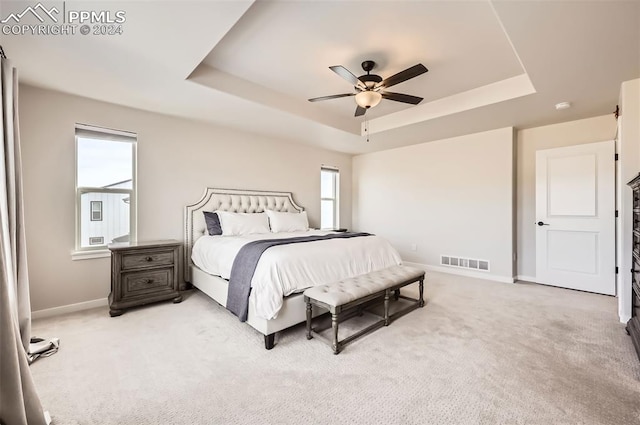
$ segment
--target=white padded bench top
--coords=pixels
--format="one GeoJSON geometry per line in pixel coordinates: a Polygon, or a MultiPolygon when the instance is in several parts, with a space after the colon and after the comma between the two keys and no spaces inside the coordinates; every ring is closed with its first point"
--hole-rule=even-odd
{"type": "Polygon", "coordinates": [[[380,292],[404,282],[412,280],[417,280],[425,274],[424,270],[402,265],[397,265],[383,269],[332,283],[309,288],[304,291],[305,296],[334,307],[340,306],[372,294],[380,292]]]}

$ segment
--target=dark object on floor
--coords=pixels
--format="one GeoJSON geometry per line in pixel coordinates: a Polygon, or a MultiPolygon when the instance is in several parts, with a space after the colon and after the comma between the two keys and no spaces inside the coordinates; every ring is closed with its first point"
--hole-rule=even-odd
{"type": "Polygon", "coordinates": [[[109,296],[110,316],[115,317],[121,315],[128,308],[171,299],[175,304],[183,301],[179,291],[185,287],[180,278],[180,252],[181,242],[174,240],[166,241],[140,242],[131,242],[108,245],[111,252],[111,292],[109,296]]]}
{"type": "Polygon", "coordinates": [[[631,271],[632,275],[632,316],[627,325],[626,330],[631,337],[637,353],[640,360],[640,173],[639,175],[627,184],[633,189],[633,228],[632,267],[631,271]]]}

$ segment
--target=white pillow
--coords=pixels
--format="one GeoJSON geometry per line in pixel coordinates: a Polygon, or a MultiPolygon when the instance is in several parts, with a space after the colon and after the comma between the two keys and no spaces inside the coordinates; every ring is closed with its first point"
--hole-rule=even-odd
{"type": "Polygon", "coordinates": [[[226,236],[237,235],[243,235],[261,233],[270,233],[268,218],[265,213],[237,213],[222,211],[216,211],[219,218],[222,230],[222,234],[226,236]]]}
{"type": "Polygon", "coordinates": [[[266,210],[269,220],[271,231],[275,233],[280,232],[286,232],[305,231],[309,230],[309,225],[306,211],[298,213],[278,212],[270,210],[266,210]]]}

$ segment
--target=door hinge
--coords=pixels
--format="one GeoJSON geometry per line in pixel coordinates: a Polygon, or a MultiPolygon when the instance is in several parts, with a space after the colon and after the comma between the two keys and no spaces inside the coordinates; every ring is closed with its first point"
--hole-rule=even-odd
{"type": "Polygon", "coordinates": [[[615,267],[615,274],[618,274],[619,270],[619,268],[617,267],[615,267]]]}
{"type": "Polygon", "coordinates": [[[615,210],[615,217],[618,218],[619,216],[619,211],[617,210],[615,210]]]}
{"type": "Polygon", "coordinates": [[[619,160],[619,155],[616,153],[614,157],[614,160],[617,161],[619,160]]]}
{"type": "Polygon", "coordinates": [[[619,105],[616,105],[616,108],[614,112],[615,119],[617,120],[620,115],[620,110],[619,105]]]}

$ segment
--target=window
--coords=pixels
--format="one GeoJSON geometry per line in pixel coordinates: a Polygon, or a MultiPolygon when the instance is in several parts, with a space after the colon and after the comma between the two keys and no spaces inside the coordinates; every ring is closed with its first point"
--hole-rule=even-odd
{"type": "Polygon", "coordinates": [[[89,240],[89,244],[92,245],[103,245],[104,243],[104,237],[90,237],[89,240]]]}
{"type": "Polygon", "coordinates": [[[91,201],[90,203],[90,207],[91,221],[102,221],[102,201],[91,201]]]}
{"type": "Polygon", "coordinates": [[[137,136],[133,133],[100,128],[81,124],[76,124],[76,251],[103,249],[111,242],[122,242],[135,239],[136,217],[135,203],[136,149],[137,136]]]}
{"type": "Polygon", "coordinates": [[[321,229],[337,229],[339,226],[339,201],[339,172],[337,168],[323,167],[321,169],[321,229]]]}

